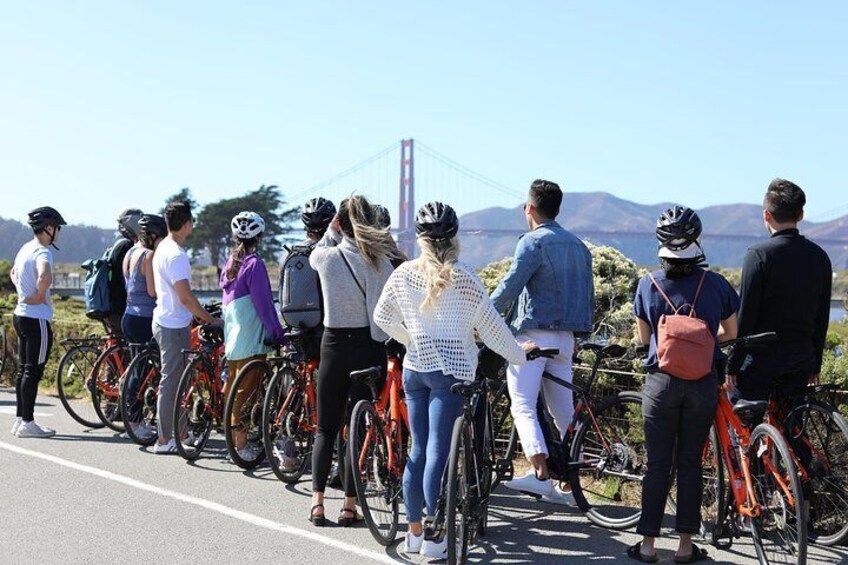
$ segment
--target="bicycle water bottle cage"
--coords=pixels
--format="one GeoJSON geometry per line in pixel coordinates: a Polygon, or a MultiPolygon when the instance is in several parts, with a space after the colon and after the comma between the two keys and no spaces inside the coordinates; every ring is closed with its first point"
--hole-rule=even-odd
{"type": "Polygon", "coordinates": [[[768,401],[750,401],[742,399],[736,402],[733,407],[733,411],[745,425],[750,425],[758,423],[761,421],[767,409],[768,405],[768,401]]]}
{"type": "Polygon", "coordinates": [[[483,384],[481,381],[475,381],[471,382],[463,382],[452,385],[450,389],[453,394],[458,394],[464,397],[469,398],[477,393],[482,392],[483,384]]]}

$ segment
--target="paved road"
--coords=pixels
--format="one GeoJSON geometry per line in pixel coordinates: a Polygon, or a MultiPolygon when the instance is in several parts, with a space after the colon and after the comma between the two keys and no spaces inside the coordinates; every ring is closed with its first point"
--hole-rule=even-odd
{"type": "MultiPolygon", "coordinates": [[[[66,415],[57,399],[41,396],[36,410],[42,422],[60,431],[52,440],[24,440],[9,436],[15,398],[6,388],[0,392],[0,564],[105,563],[140,564],[179,563],[243,563],[250,562],[334,565],[380,562],[413,562],[398,553],[399,545],[385,549],[375,543],[366,528],[313,528],[307,521],[311,491],[307,480],[289,488],[277,481],[267,467],[246,473],[225,462],[223,440],[214,436],[209,454],[191,465],[176,457],[155,456],[106,430],[87,431],[66,415]]],[[[501,491],[494,499],[489,536],[473,552],[475,562],[585,564],[622,562],[626,548],[639,539],[631,532],[613,532],[592,526],[577,512],[501,491]]],[[[709,549],[718,564],[754,564],[752,545],[742,540],[729,553],[709,549]]],[[[848,550],[810,548],[810,563],[848,563],[848,550]]],[[[673,539],[660,543],[662,562],[672,563],[673,539]]],[[[336,490],[328,504],[328,516],[334,517],[342,504],[336,490]]]]}

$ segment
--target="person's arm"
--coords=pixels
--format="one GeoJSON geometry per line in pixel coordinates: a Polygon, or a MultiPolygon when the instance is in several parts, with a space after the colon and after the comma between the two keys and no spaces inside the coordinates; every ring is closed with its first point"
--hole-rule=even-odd
{"type": "Polygon", "coordinates": [[[511,365],[522,365],[526,363],[526,351],[536,346],[532,341],[526,341],[520,344],[516,340],[496,309],[491,299],[487,296],[481,285],[480,303],[477,310],[474,326],[482,342],[493,351],[508,361],[511,365]]]}
{"type": "Polygon", "coordinates": [[[830,303],[832,291],[832,282],[833,276],[832,265],[826,254],[823,258],[823,283],[814,325],[813,341],[816,357],[816,364],[814,373],[811,377],[812,382],[817,382],[821,369],[827,333],[830,321],[830,303]]]}
{"type": "Polygon", "coordinates": [[[153,252],[149,252],[145,254],[141,267],[145,277],[147,293],[151,298],[156,298],[155,282],[154,277],[154,272],[152,265],[153,252]]]}
{"type": "Polygon", "coordinates": [[[639,341],[642,345],[649,345],[651,341],[652,332],[652,328],[648,323],[641,319],[637,317],[637,329],[639,341]]]}
{"type": "Polygon", "coordinates": [[[730,317],[720,321],[718,333],[718,339],[719,343],[731,341],[737,338],[738,334],[738,321],[737,316],[734,312],[730,317]]]}
{"type": "Polygon", "coordinates": [[[173,286],[180,302],[184,306],[197,318],[206,324],[214,324],[215,320],[202,306],[191,290],[189,282],[186,278],[174,282],[173,286]]]}
{"type": "Polygon", "coordinates": [[[256,259],[249,267],[245,274],[248,278],[247,282],[252,303],[263,325],[270,336],[277,340],[283,339],[284,330],[278,318],[274,304],[270,281],[266,266],[263,261],[256,259]]]}
{"type": "Polygon", "coordinates": [[[47,258],[42,257],[36,261],[37,273],[37,288],[35,293],[25,298],[24,302],[28,305],[38,305],[46,302],[46,295],[53,281],[51,265],[47,258]]]}
{"type": "Polygon", "coordinates": [[[340,244],[343,238],[339,222],[337,218],[334,218],[321,240],[316,243],[316,247],[334,247],[340,244]]]}
{"type": "Polygon", "coordinates": [[[387,334],[392,338],[406,346],[409,344],[410,338],[407,330],[404,324],[403,316],[399,306],[394,288],[395,279],[394,274],[387,282],[383,289],[374,311],[374,322],[378,326],[387,334]]]}
{"type": "Polygon", "coordinates": [[[516,300],[541,263],[541,253],[536,239],[524,236],[518,243],[511,267],[491,296],[494,307],[498,312],[505,313],[516,300]]]}

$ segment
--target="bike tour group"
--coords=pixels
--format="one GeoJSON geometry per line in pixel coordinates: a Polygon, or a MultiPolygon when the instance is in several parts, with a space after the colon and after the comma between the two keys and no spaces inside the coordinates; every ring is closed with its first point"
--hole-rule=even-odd
{"type": "MultiPolygon", "coordinates": [[[[641,278],[633,300],[637,336],[611,336],[618,344],[591,344],[595,303],[592,256],[584,243],[556,222],[564,198],[557,183],[534,180],[523,208],[529,231],[519,239],[510,269],[490,296],[473,269],[460,260],[458,214],[444,202],[428,202],[414,216],[419,257],[407,259],[391,236],[388,210],[354,194],[336,206],[322,197],[307,201],[301,214],[307,237],[281,257],[278,297],[259,252],[266,226],[260,214],[246,210],[231,219],[232,252],[220,271],[221,303],[203,306],[191,290],[192,268],[185,246],[194,226],[191,205],[183,201],[169,202],[162,216],[128,208],[118,219],[120,237],[101,258],[86,264],[86,313],[102,321],[107,337],[68,340],[57,378],[60,398],[73,417],[91,427],[109,426],[156,453],[198,458],[214,428],[223,431],[230,461],[246,469],[267,461],[280,481],[295,482],[311,468],[312,505],[308,520],[318,528],[329,523],[324,493],[333,483],[345,493],[335,522],[346,528],[364,520],[378,543],[393,544],[399,528],[399,504],[405,505],[407,525],[402,552],[464,563],[477,535],[486,534],[489,496],[498,483],[552,505],[575,505],[599,526],[634,528],[643,538],[625,553],[636,561],[655,562],[665,512],[672,508],[678,541],[676,564],[710,560],[708,551],[692,541],[701,537],[721,548],[742,536],[751,537],[760,562],[806,563],[807,543],[837,544],[848,535],[848,427],[819,380],[829,316],[832,270],[825,251],[798,233],[806,200],[803,190],[788,180],[774,179],[764,195],[763,220],[770,237],[752,246],[745,255],[740,293],[707,266],[700,217],[691,209],[675,205],[660,214],[656,228],[659,269],[641,278]],[[592,386],[603,361],[629,353],[621,344],[646,352],[644,388],[593,398],[592,386]],[[513,460],[519,443],[530,470],[513,478],[513,460]],[[579,359],[588,360],[590,379],[580,387],[573,377],[579,359]]],[[[19,296],[13,323],[18,338],[17,413],[11,432],[19,438],[50,438],[57,432],[34,421],[34,404],[53,341],[51,296],[53,253],[66,222],[57,210],[43,206],[28,213],[34,237],[19,250],[11,276],[19,296]]]]}

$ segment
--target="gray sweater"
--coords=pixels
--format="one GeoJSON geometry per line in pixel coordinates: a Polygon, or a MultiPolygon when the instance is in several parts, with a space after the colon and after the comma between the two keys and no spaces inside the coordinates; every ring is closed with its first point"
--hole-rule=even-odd
{"type": "Polygon", "coordinates": [[[393,271],[391,264],[386,258],[381,261],[379,270],[375,270],[369,266],[361,256],[356,245],[351,239],[344,237],[338,245],[334,246],[332,230],[328,231],[323,241],[310,254],[310,264],[318,272],[321,282],[324,305],[324,326],[328,328],[357,328],[370,327],[371,337],[376,341],[386,341],[389,336],[373,322],[373,314],[386,282],[393,271]],[[344,253],[358,281],[365,293],[364,298],[340,254],[344,253]]]}

